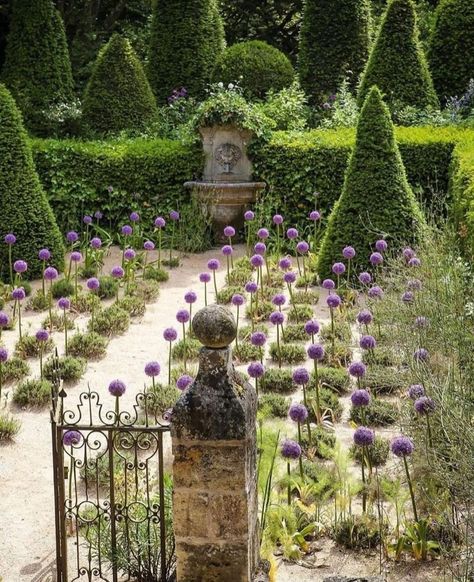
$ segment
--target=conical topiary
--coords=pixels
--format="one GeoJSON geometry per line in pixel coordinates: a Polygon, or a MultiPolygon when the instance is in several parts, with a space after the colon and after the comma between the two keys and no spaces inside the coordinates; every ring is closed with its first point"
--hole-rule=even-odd
{"type": "Polygon", "coordinates": [[[2,74],[2,80],[11,92],[22,112],[27,128],[38,133],[44,133],[49,128],[48,111],[54,105],[72,102],[74,98],[72,73],[63,21],[59,13],[54,7],[51,0],[13,0],[10,27],[7,39],[5,58],[2,74]]]}
{"type": "Polygon", "coordinates": [[[423,50],[420,43],[415,8],[412,0],[391,0],[384,15],[378,36],[369,57],[361,82],[359,93],[359,102],[361,106],[373,85],[377,85],[384,95],[391,108],[400,108],[406,106],[413,106],[424,108],[429,106],[438,107],[438,102],[423,50]]]}
{"type": "Polygon", "coordinates": [[[474,78],[474,2],[470,0],[442,0],[436,11],[435,22],[429,50],[429,59],[434,85],[439,97],[443,100],[447,97],[456,96],[460,97],[467,90],[470,79],[474,78]]]}
{"type": "Polygon", "coordinates": [[[342,81],[347,77],[352,88],[356,87],[360,75],[365,65],[369,52],[371,22],[370,5],[369,0],[305,0],[299,47],[299,75],[301,85],[312,102],[319,102],[337,91],[342,81]]]}
{"type": "Polygon", "coordinates": [[[39,249],[48,248],[52,255],[51,263],[60,270],[64,265],[64,249],[61,235],[45,193],[38,178],[20,113],[11,95],[4,85],[0,85],[0,246],[0,276],[5,279],[8,272],[8,247],[2,241],[6,234],[13,233],[17,240],[12,249],[13,259],[24,259],[28,264],[27,277],[37,277],[41,275],[42,265],[38,257],[39,249]]]}
{"type": "Polygon", "coordinates": [[[406,243],[414,243],[419,237],[424,218],[411,188],[408,184],[405,171],[398,147],[395,140],[393,126],[388,108],[383,102],[381,93],[377,87],[373,86],[363,106],[358,123],[355,144],[346,173],[342,194],[330,215],[318,258],[318,274],[323,278],[331,276],[332,265],[336,262],[343,261],[342,252],[344,247],[350,245],[354,247],[357,253],[352,262],[352,272],[357,273],[368,268],[370,255],[375,241],[383,235],[394,249],[406,243]]]}
{"type": "Polygon", "coordinates": [[[118,34],[114,34],[109,41],[101,50],[94,65],[93,71],[85,92],[83,107],[83,118],[84,124],[95,132],[104,134],[118,132],[124,130],[143,130],[157,112],[155,99],[142,66],[128,40],[118,34]]]}

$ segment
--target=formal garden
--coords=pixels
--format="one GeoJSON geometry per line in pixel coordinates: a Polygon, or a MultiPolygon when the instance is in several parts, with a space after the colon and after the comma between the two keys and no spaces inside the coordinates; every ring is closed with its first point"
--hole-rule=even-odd
{"type": "Polygon", "coordinates": [[[141,582],[360,581],[474,581],[474,569],[474,7],[472,0],[131,0],[0,0],[0,582],[137,581],[141,582]],[[230,569],[238,545],[248,563],[246,575],[230,569]],[[223,470],[215,459],[219,447],[239,447],[226,450],[229,466],[223,470]],[[234,495],[239,485],[244,493],[243,520],[234,495]],[[212,536],[213,552],[201,550],[212,536]],[[201,547],[192,563],[190,546],[201,547]]]}

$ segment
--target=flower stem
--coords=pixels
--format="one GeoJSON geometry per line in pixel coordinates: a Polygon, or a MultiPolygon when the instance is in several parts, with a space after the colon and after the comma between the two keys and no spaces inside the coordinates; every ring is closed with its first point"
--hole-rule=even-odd
{"type": "Polygon", "coordinates": [[[169,345],[169,351],[168,366],[169,370],[168,377],[168,384],[171,385],[171,376],[172,358],[172,343],[170,340],[169,345]]]}
{"type": "Polygon", "coordinates": [[[403,457],[406,474],[409,488],[412,505],[414,517],[415,521],[418,522],[418,517],[415,500],[414,494],[413,487],[409,471],[408,464],[406,457],[406,455],[403,456],[403,457]]]}
{"type": "Polygon", "coordinates": [[[291,463],[287,462],[287,474],[288,478],[287,491],[287,502],[289,507],[291,504],[291,486],[290,482],[291,476],[291,469],[290,464],[291,463]]]}
{"type": "Polygon", "coordinates": [[[215,303],[217,303],[217,296],[218,292],[217,288],[216,275],[215,270],[213,270],[213,280],[214,284],[215,298],[215,303]]]}

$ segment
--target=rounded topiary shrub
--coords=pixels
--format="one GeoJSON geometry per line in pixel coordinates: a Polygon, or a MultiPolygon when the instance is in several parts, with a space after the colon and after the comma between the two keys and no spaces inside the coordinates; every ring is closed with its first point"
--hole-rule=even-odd
{"type": "Polygon", "coordinates": [[[292,64],[283,52],[262,41],[254,40],[240,43],[227,47],[216,64],[213,77],[216,82],[221,82],[225,84],[238,82],[249,98],[263,99],[270,90],[277,91],[290,86],[294,80],[295,74],[292,64]]]}
{"type": "Polygon", "coordinates": [[[128,40],[115,33],[106,46],[101,49],[94,65],[93,71],[85,92],[84,99],[83,119],[85,126],[95,132],[103,134],[118,132],[124,130],[137,130],[144,129],[157,112],[155,99],[142,66],[128,40]]]}

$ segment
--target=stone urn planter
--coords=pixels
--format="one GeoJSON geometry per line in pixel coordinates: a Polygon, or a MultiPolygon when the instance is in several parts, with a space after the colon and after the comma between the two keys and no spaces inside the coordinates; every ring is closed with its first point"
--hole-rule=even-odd
{"type": "Polygon", "coordinates": [[[265,188],[265,183],[252,181],[252,165],[247,153],[247,146],[253,135],[251,131],[232,125],[216,125],[211,127],[203,127],[199,129],[205,156],[205,163],[202,180],[186,182],[185,187],[189,188],[202,204],[203,212],[211,217],[213,229],[217,240],[222,242],[227,240],[223,234],[223,229],[229,224],[237,230],[243,226],[243,216],[246,209],[256,201],[257,194],[265,188]]]}

